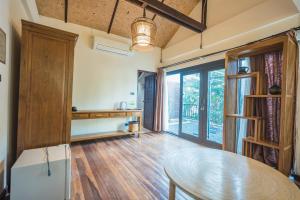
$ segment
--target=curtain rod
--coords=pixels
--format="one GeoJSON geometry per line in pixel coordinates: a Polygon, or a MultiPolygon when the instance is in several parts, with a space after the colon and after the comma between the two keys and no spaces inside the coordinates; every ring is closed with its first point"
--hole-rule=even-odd
{"type": "Polygon", "coordinates": [[[261,39],[251,42],[250,42],[246,44],[235,47],[230,48],[223,50],[211,53],[205,55],[199,56],[185,60],[181,61],[162,67],[160,68],[164,69],[176,66],[177,65],[184,64],[193,61],[198,60],[202,58],[204,58],[221,53],[225,52],[238,48],[246,46],[254,43],[268,39],[274,37],[284,34],[288,33],[290,31],[295,31],[300,30],[300,26],[294,28],[275,34],[261,39]]]}

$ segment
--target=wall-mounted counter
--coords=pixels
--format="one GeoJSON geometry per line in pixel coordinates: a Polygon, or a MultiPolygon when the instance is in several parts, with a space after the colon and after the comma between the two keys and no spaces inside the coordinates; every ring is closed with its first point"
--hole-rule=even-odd
{"type": "MultiPolygon", "coordinates": [[[[143,127],[142,122],[143,111],[141,110],[132,110],[128,109],[130,110],[85,110],[77,111],[72,113],[72,120],[85,120],[90,119],[111,118],[121,118],[136,117],[139,122],[139,131],[142,131],[143,127]]],[[[72,142],[76,142],[90,140],[105,138],[129,135],[133,134],[132,132],[120,131],[115,131],[117,132],[105,133],[101,133],[89,134],[72,136],[71,140],[72,142]]]]}

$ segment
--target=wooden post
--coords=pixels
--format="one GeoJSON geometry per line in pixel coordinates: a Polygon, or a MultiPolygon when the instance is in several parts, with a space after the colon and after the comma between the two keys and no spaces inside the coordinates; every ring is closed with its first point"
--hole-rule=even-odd
{"type": "Polygon", "coordinates": [[[241,140],[243,141],[242,144],[242,155],[246,156],[245,155],[245,143],[246,143],[245,139],[241,140]]]}
{"type": "Polygon", "coordinates": [[[169,188],[169,200],[175,200],[176,192],[176,186],[170,179],[169,188]]]}

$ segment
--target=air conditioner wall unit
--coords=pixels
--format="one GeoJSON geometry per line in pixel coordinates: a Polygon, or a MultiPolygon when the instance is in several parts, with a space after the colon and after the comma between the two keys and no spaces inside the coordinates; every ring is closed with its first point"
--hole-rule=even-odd
{"type": "Polygon", "coordinates": [[[133,53],[130,49],[130,44],[122,41],[115,40],[102,37],[98,37],[94,36],[93,39],[93,49],[95,50],[107,52],[111,53],[125,56],[129,56],[133,55],[133,53]]]}

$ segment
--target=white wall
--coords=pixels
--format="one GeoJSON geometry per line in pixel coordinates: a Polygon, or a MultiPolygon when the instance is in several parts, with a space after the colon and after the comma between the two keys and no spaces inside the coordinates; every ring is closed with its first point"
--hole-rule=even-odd
{"type": "Polygon", "coordinates": [[[20,19],[22,18],[27,19],[25,12],[18,0],[0,0],[0,28],[5,31],[6,35],[6,44],[7,48],[6,59],[6,64],[0,63],[0,73],[2,79],[0,83],[0,193],[7,184],[8,170],[12,163],[14,151],[14,147],[16,140],[15,133],[16,135],[16,130],[17,102],[18,74],[19,63],[20,47],[20,19]]]}
{"type": "MultiPolygon", "coordinates": [[[[242,12],[237,15],[231,17],[225,21],[208,28],[207,30],[203,32],[203,49],[200,49],[200,34],[195,34],[182,41],[175,43],[171,41],[172,43],[167,45],[167,47],[163,51],[163,65],[167,65],[188,59],[207,54],[234,47],[264,38],[300,25],[300,16],[296,7],[292,0],[265,0],[265,1],[242,12]]],[[[177,32],[173,38],[182,38],[182,32],[177,32]]],[[[190,66],[188,63],[184,66],[190,66]]]]}
{"type": "MultiPolygon", "coordinates": [[[[7,124],[8,112],[7,108],[8,100],[8,86],[9,66],[9,53],[6,58],[7,58],[7,62],[6,64],[0,63],[0,72],[2,79],[0,83],[0,170],[0,178],[3,180],[0,180],[0,192],[1,192],[4,185],[4,176],[5,172],[3,170],[7,171],[6,170],[4,166],[6,165],[7,144],[8,130],[7,124]]],[[[1,4],[0,11],[1,15],[0,22],[0,28],[6,32],[7,36],[7,46],[8,46],[10,38],[9,14],[9,0],[1,0],[0,3],[1,4]]]]}
{"type": "MultiPolygon", "coordinates": [[[[80,109],[116,109],[120,101],[127,101],[135,108],[137,97],[137,71],[140,70],[155,72],[159,64],[160,58],[160,49],[156,48],[153,52],[147,53],[139,53],[135,52],[133,56],[123,56],[92,50],[92,35],[108,37],[106,33],[95,30],[82,26],[69,23],[65,24],[63,21],[41,16],[39,22],[39,23],[79,34],[79,38],[77,42],[75,50],[74,67],[73,94],[73,105],[80,109]],[[133,91],[134,95],[129,94],[133,91]]],[[[72,134],[76,135],[80,134],[89,133],[107,132],[111,131],[122,130],[127,119],[98,119],[96,120],[74,120],[72,123],[72,134]]],[[[110,36],[120,39],[124,39],[117,36],[110,36]]]]}

